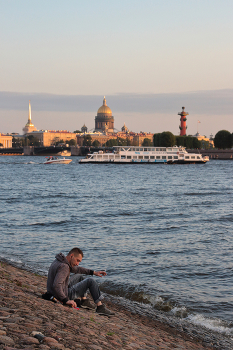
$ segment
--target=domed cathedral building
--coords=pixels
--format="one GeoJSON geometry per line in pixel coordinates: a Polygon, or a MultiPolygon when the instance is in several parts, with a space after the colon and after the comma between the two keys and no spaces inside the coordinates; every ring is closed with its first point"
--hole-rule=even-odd
{"type": "Polygon", "coordinates": [[[112,116],[112,112],[110,108],[107,105],[105,96],[104,95],[103,104],[97,111],[97,115],[95,118],[95,131],[98,132],[110,132],[110,133],[114,132],[114,117],[112,116]]]}
{"type": "Polygon", "coordinates": [[[81,132],[76,135],[77,141],[77,146],[82,146],[84,141],[84,137],[88,135],[91,137],[92,144],[94,141],[98,141],[99,145],[102,146],[109,140],[113,139],[118,140],[123,139],[128,141],[132,145],[141,145],[145,138],[149,138],[153,143],[153,134],[149,133],[135,133],[129,130],[125,124],[125,122],[123,126],[119,132],[114,131],[114,116],[112,115],[112,111],[107,105],[105,96],[104,95],[103,104],[98,110],[95,119],[95,126],[94,131],[87,132],[87,129],[85,125],[85,131],[82,127],[81,132]]]}

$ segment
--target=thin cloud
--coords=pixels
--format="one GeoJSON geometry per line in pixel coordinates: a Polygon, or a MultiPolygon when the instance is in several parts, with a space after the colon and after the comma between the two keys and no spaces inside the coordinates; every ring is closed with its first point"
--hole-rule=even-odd
{"type": "MultiPolygon", "coordinates": [[[[231,114],[233,110],[233,89],[220,90],[200,91],[178,93],[150,94],[124,94],[106,95],[107,103],[113,111],[113,115],[117,115],[117,113],[140,113],[149,114],[153,113],[176,114],[181,111],[182,106],[185,106],[187,111],[193,114],[207,114],[218,115],[231,114]]],[[[28,93],[6,92],[0,92],[0,110],[27,110],[28,106],[28,101],[31,100],[32,108],[33,111],[75,112],[89,112],[96,115],[97,110],[102,104],[103,96],[93,95],[61,95],[37,93],[30,94],[28,93]]]]}

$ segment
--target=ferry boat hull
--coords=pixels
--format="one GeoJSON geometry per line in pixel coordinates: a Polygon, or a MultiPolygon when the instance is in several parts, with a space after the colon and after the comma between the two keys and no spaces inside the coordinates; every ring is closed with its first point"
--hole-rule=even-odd
{"type": "Polygon", "coordinates": [[[177,146],[165,148],[166,147],[139,147],[127,146],[123,147],[117,146],[112,153],[105,153],[102,151],[96,152],[89,154],[84,158],[79,161],[80,164],[86,163],[101,164],[162,164],[201,164],[206,163],[209,159],[208,157],[204,157],[200,154],[188,153],[184,147],[177,147],[177,146]]]}

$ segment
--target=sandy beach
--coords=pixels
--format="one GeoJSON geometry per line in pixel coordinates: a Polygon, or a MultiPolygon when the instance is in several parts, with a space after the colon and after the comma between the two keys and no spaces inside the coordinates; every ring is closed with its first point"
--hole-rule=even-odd
{"type": "Polygon", "coordinates": [[[19,349],[39,349],[43,350],[56,349],[70,350],[79,349],[101,350],[114,349],[140,350],[151,349],[175,349],[183,350],[214,349],[210,344],[202,344],[197,340],[179,332],[175,329],[156,321],[137,315],[133,314],[119,306],[108,302],[108,307],[116,313],[110,318],[98,315],[93,311],[82,309],[77,310],[65,307],[61,304],[43,300],[40,295],[46,290],[46,277],[14,267],[1,261],[0,266],[1,285],[0,290],[0,349],[8,350],[19,349]]]}

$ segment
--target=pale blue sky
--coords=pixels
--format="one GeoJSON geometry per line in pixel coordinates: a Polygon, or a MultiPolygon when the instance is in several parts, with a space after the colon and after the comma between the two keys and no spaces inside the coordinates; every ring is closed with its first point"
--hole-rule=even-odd
{"type": "Polygon", "coordinates": [[[91,130],[94,126],[94,118],[105,94],[115,117],[115,126],[119,129],[124,121],[133,132],[142,130],[154,132],[168,130],[178,134],[179,120],[175,117],[184,104],[190,115],[187,122],[191,134],[196,133],[196,120],[202,118],[199,131],[205,134],[215,133],[221,128],[220,115],[226,129],[232,132],[233,47],[232,43],[233,23],[232,19],[233,7],[233,0],[144,0],[112,1],[95,0],[87,1],[71,0],[67,1],[39,0],[0,0],[0,92],[22,93],[20,101],[25,103],[24,114],[13,94],[9,94],[9,104],[3,103],[4,97],[0,96],[0,132],[21,131],[27,120],[28,98],[32,101],[33,121],[36,127],[43,129],[78,129],[85,122],[91,130]],[[46,93],[56,95],[78,95],[79,98],[70,110],[65,103],[59,110],[56,104],[47,104],[49,95],[43,100],[46,93]],[[89,96],[84,113],[79,94],[89,96]],[[218,104],[215,109],[210,107],[216,95],[218,89],[218,104]],[[148,93],[156,102],[147,109],[148,93]],[[99,102],[94,106],[91,98],[95,95],[99,97],[99,102]],[[40,94],[40,99],[33,100],[34,93],[40,94]],[[186,99],[190,94],[199,98],[186,99]],[[125,102],[133,93],[134,97],[125,102]],[[124,107],[131,104],[131,109],[124,107]],[[166,105],[166,93],[168,109],[166,105]],[[213,94],[210,99],[211,90],[213,94]]]}

